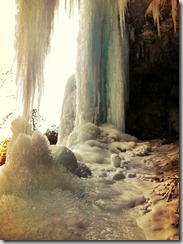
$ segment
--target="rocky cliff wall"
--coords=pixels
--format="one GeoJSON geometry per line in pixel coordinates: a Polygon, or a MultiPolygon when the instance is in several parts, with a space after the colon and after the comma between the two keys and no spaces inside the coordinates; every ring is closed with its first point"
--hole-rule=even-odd
{"type": "Polygon", "coordinates": [[[171,1],[160,1],[165,3],[160,6],[159,10],[160,14],[160,33],[158,34],[157,25],[154,23],[153,14],[151,13],[146,14],[147,7],[150,1],[144,1],[132,1],[129,5],[126,20],[129,31],[130,47],[129,61],[130,93],[129,105],[127,110],[126,121],[126,128],[127,132],[136,136],[140,139],[150,139],[177,136],[179,132],[179,30],[178,21],[179,17],[177,11],[176,20],[176,32],[172,16],[172,8],[171,1]]]}

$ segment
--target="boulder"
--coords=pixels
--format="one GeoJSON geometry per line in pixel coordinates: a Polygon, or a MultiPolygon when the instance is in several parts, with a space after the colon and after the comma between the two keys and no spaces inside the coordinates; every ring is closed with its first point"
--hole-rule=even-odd
{"type": "Polygon", "coordinates": [[[128,173],[127,176],[129,178],[135,178],[136,177],[136,173],[128,173]]]}
{"type": "Polygon", "coordinates": [[[62,146],[59,147],[55,150],[54,151],[52,154],[54,164],[58,165],[60,164],[62,165],[71,172],[74,173],[76,169],[78,166],[77,160],[74,154],[71,150],[66,147],[62,146]]]}
{"type": "Polygon", "coordinates": [[[120,173],[115,174],[112,179],[118,181],[124,179],[125,179],[125,175],[123,173],[119,172],[120,173]]]}
{"type": "Polygon", "coordinates": [[[78,163],[78,167],[75,169],[74,173],[79,177],[87,178],[92,175],[91,171],[88,166],[85,165],[87,164],[82,163],[78,163]]]}

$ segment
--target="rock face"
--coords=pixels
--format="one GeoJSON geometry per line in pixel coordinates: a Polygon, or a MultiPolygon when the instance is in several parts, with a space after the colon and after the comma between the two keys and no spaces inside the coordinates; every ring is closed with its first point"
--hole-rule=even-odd
{"type": "MultiPolygon", "coordinates": [[[[171,10],[171,1],[166,0],[160,7],[160,35],[158,35],[157,27],[154,23],[152,13],[146,14],[147,7],[150,1],[132,1],[129,5],[127,17],[126,21],[129,29],[130,47],[130,64],[129,68],[130,78],[130,94],[129,105],[126,117],[126,132],[134,135],[140,139],[150,139],[176,136],[179,132],[179,49],[179,26],[174,33],[174,25],[171,10]]],[[[176,16],[176,22],[178,26],[178,16],[176,16]]]]}

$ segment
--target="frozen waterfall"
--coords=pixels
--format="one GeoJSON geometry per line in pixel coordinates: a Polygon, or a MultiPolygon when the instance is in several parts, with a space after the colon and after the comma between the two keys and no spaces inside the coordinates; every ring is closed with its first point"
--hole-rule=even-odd
{"type": "Polygon", "coordinates": [[[39,0],[34,0],[30,1],[28,0],[20,1],[16,1],[17,12],[16,16],[15,37],[15,45],[17,64],[17,87],[18,93],[21,93],[23,104],[23,116],[28,120],[32,110],[35,100],[35,95],[37,95],[37,102],[39,107],[44,85],[44,64],[47,53],[48,54],[50,46],[50,39],[53,29],[53,27],[55,12],[58,6],[58,0],[49,0],[45,1],[39,0]]]}
{"type": "Polygon", "coordinates": [[[110,123],[115,125],[124,132],[125,130],[125,108],[128,97],[128,76],[127,72],[128,62],[128,46],[126,30],[125,31],[123,19],[119,20],[119,14],[122,19],[121,10],[123,14],[127,5],[118,4],[123,1],[85,0],[80,2],[79,23],[80,24],[78,37],[77,72],[76,76],[77,88],[76,101],[77,101],[76,124],[77,126],[80,122],[80,118],[83,113],[86,121],[92,122],[97,125],[103,123],[110,123]]]}
{"type": "MultiPolygon", "coordinates": [[[[127,0],[99,0],[80,0],[74,5],[75,1],[66,1],[68,10],[71,15],[75,6],[79,8],[79,28],[77,48],[76,89],[76,127],[81,123],[81,119],[99,125],[105,123],[110,123],[118,127],[121,131],[125,132],[125,109],[128,98],[128,44],[125,26],[124,14],[127,6],[127,0]],[[68,9],[68,2],[70,5],[68,9]]],[[[37,95],[38,109],[40,104],[44,83],[44,65],[45,59],[50,47],[50,38],[53,28],[55,11],[58,7],[59,0],[49,1],[26,1],[17,1],[17,24],[15,32],[15,46],[17,54],[17,75],[18,91],[21,91],[23,102],[23,116],[28,117],[35,101],[35,96],[37,95]]]]}

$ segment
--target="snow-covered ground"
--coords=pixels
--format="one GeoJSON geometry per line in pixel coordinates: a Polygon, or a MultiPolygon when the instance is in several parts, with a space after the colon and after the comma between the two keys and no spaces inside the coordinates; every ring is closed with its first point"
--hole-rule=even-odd
{"type": "MultiPolygon", "coordinates": [[[[135,220],[130,214],[130,209],[128,205],[130,199],[142,197],[138,189],[129,193],[130,188],[135,187],[126,185],[124,181],[116,182],[111,178],[115,170],[109,170],[110,164],[104,162],[102,166],[94,162],[91,168],[93,172],[93,176],[89,179],[84,179],[78,178],[67,171],[62,167],[53,166],[50,155],[49,145],[44,137],[40,134],[36,132],[31,136],[23,134],[18,135],[22,128],[22,124],[16,126],[16,130],[12,138],[6,164],[3,167],[0,176],[0,214],[1,218],[0,225],[0,235],[2,239],[7,240],[17,239],[32,240],[133,240],[141,240],[145,239],[143,232],[137,225],[135,220]],[[103,178],[99,177],[98,172],[103,169],[109,169],[108,176],[103,178]]],[[[101,157],[106,155],[106,151],[101,149],[101,157]]]]}
{"type": "MultiPolygon", "coordinates": [[[[163,145],[161,140],[141,142],[130,136],[119,132],[112,127],[106,125],[99,130],[103,130],[99,138],[82,142],[71,147],[79,162],[86,163],[91,170],[92,176],[88,178],[79,178],[69,172],[62,166],[54,165],[52,159],[54,155],[48,142],[39,132],[35,132],[31,135],[19,134],[23,126],[17,126],[11,141],[8,159],[5,165],[1,167],[0,176],[0,237],[4,240],[175,240],[179,239],[178,226],[178,184],[178,172],[179,148],[177,142],[169,145],[163,145]],[[114,166],[114,159],[111,155],[117,154],[121,159],[122,165],[114,166]]],[[[23,125],[19,123],[14,125],[23,125]]]]}

